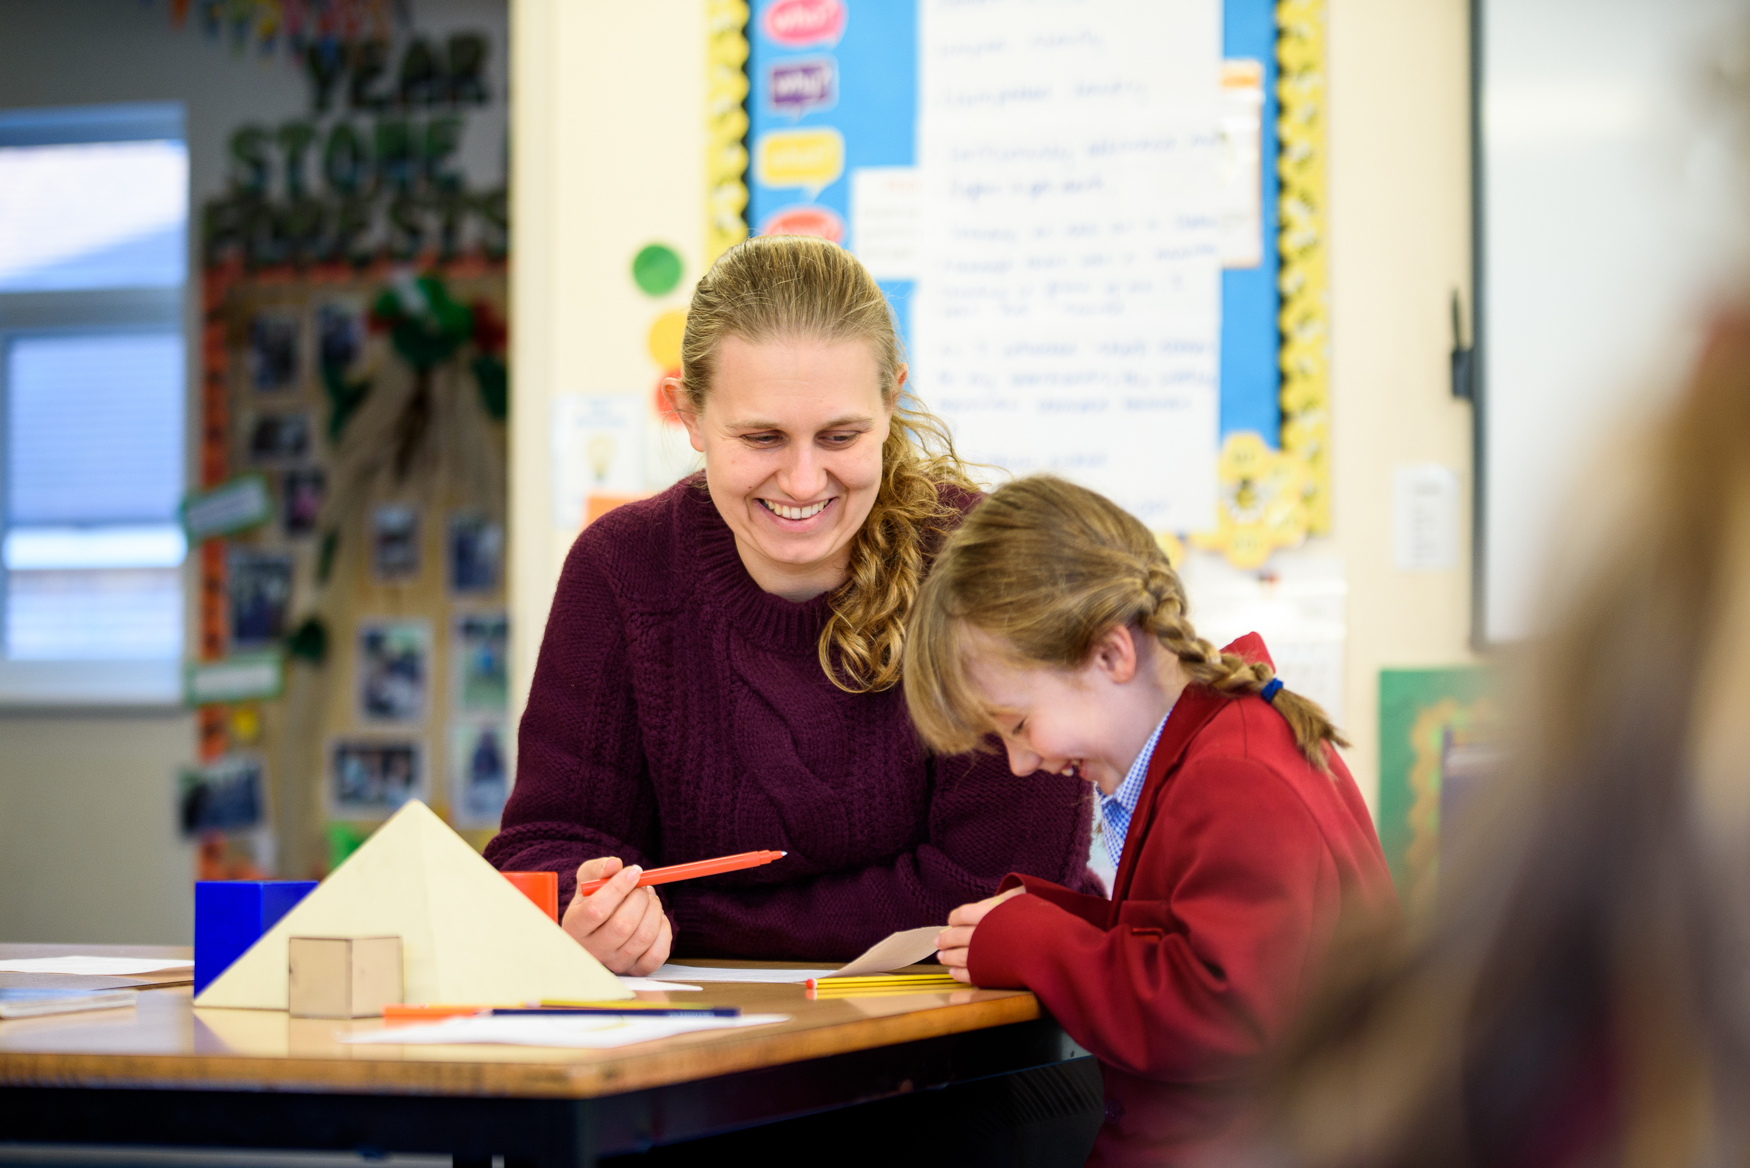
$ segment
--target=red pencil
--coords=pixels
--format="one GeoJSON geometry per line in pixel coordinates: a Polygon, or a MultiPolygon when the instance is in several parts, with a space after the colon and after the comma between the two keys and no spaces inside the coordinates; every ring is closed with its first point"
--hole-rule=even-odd
{"type": "MultiPolygon", "coordinates": [[[[648,870],[640,876],[636,886],[656,885],[759,866],[784,857],[787,853],[783,851],[756,851],[648,870]]],[[[577,895],[587,895],[607,884],[613,877],[581,882],[577,887],[577,895]]]]}

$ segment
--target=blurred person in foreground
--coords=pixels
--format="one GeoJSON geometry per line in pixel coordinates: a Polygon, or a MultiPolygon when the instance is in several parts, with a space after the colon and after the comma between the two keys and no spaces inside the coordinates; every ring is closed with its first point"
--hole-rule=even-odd
{"type": "Polygon", "coordinates": [[[1583,513],[1565,588],[1548,608],[1547,634],[1527,656],[1532,696],[1522,738],[1492,790],[1467,811],[1456,847],[1442,860],[1440,901],[1428,921],[1401,941],[1358,945],[1305,1019],[1303,1032],[1270,1090],[1273,1122],[1256,1162],[1299,1165],[1543,1165],[1743,1163],[1750,1150],[1750,309],[1718,318],[1681,400],[1645,434],[1628,464],[1610,468],[1621,506],[1583,513]]]}

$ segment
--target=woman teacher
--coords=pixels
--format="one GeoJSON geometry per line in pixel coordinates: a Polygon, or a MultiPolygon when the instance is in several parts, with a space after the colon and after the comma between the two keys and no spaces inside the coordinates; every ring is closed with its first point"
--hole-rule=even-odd
{"type": "Polygon", "coordinates": [[[615,973],[648,973],[674,954],[845,960],[894,930],[943,923],[952,907],[987,896],[1013,870],[1098,892],[1086,866],[1091,805],[1075,775],[1011,776],[1001,753],[931,758],[919,743],[898,686],[904,623],[936,545],[979,496],[936,418],[900,404],[907,374],[887,303],[869,273],[844,249],[812,237],[756,237],[726,253],[698,285],[688,310],[681,376],[664,384],[705,469],[654,497],[612,510],[578,536],[559,580],[520,733],[517,783],[487,857],[501,869],[558,871],[564,927],[615,973]],[[637,869],[760,849],[787,850],[788,857],[764,867],[655,888],[635,888],[637,869]],[[575,897],[576,881],[614,877],[596,893],[575,897]]]}

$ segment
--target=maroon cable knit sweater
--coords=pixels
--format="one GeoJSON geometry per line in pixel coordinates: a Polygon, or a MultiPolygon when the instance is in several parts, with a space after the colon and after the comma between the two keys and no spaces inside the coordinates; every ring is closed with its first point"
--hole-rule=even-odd
{"type": "Polygon", "coordinates": [[[1017,779],[999,754],[927,757],[906,714],[902,691],[846,694],[826,679],[816,646],[829,610],[825,595],[799,604],[762,591],[744,570],[733,538],[697,477],[646,500],[620,507],[589,526],[573,545],[557,588],[520,733],[516,784],[486,858],[503,870],[557,870],[561,904],[569,902],[580,862],[609,854],[648,868],[758,849],[787,850],[788,857],[760,868],[659,887],[675,929],[675,954],[818,960],[848,959],[892,931],[943,922],[954,906],[991,895],[1008,872],[1030,873],[1099,896],[1086,867],[1092,802],[1082,781],[1042,773],[1017,779]]]}

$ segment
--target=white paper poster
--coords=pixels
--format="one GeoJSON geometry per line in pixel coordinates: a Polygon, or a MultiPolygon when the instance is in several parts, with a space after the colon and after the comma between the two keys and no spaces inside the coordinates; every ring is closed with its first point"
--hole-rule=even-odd
{"type": "Polygon", "coordinates": [[[1192,531],[1214,526],[1218,437],[1221,25],[1216,0],[1039,0],[1011,3],[923,0],[919,36],[920,277],[913,317],[916,384],[925,402],[949,420],[963,455],[1017,474],[1050,469],[1106,493],[1157,530],[1192,531]]]}
{"type": "Polygon", "coordinates": [[[552,522],[556,530],[575,531],[583,525],[589,495],[637,496],[646,488],[644,468],[648,406],[641,396],[564,394],[552,398],[552,522]]]}

